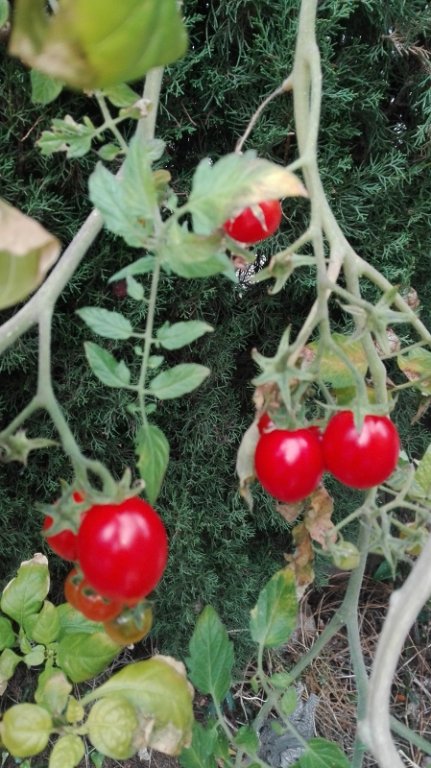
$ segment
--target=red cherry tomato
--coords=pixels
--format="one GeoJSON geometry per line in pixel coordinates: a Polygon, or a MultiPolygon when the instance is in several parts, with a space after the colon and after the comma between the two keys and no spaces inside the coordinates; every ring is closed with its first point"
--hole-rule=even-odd
{"type": "Polygon", "coordinates": [[[236,217],[228,220],[223,226],[224,231],[233,239],[244,244],[252,244],[267,238],[275,232],[280,225],[282,217],[282,209],[279,200],[262,201],[256,206],[246,208],[236,217]]]}
{"type": "Polygon", "coordinates": [[[115,618],[122,610],[123,606],[120,601],[114,601],[104,597],[89,586],[76,569],[73,569],[66,578],[64,589],[66,600],[87,618],[93,621],[100,622],[104,622],[115,618]]]}
{"type": "Polygon", "coordinates": [[[137,603],[152,591],[160,580],[166,565],[168,551],[166,530],[159,516],[147,502],[134,496],[117,504],[95,505],[87,512],[79,528],[77,545],[79,562],[85,579],[101,594],[131,604],[137,603]]]}
{"type": "Polygon", "coordinates": [[[341,482],[347,486],[359,489],[366,489],[378,485],[388,478],[394,470],[398,460],[400,445],[397,429],[388,417],[375,415],[366,415],[360,434],[356,430],[353,413],[349,411],[342,411],[337,413],[330,419],[323,437],[323,451],[326,468],[341,482]]]}
{"type": "Polygon", "coordinates": [[[128,645],[139,641],[143,639],[147,636],[151,629],[153,621],[153,610],[149,603],[145,602],[131,609],[127,608],[115,618],[110,621],[104,623],[104,628],[107,634],[116,642],[121,645],[128,645]]]}
{"type": "MultiPolygon", "coordinates": [[[[76,561],[77,557],[77,537],[75,532],[70,529],[64,529],[64,530],[52,536],[46,536],[46,540],[51,549],[58,555],[65,560],[76,561]]],[[[47,515],[44,520],[42,528],[43,532],[47,532],[53,523],[53,519],[51,516],[47,515]]],[[[84,502],[84,496],[80,491],[75,491],[72,495],[73,500],[78,504],[84,502]]]]}
{"type": "Polygon", "coordinates": [[[292,431],[275,429],[262,434],[257,444],[255,455],[255,469],[257,477],[261,484],[272,496],[281,501],[292,503],[299,501],[307,497],[319,484],[324,468],[322,451],[320,441],[314,429],[301,429],[292,431]]]}

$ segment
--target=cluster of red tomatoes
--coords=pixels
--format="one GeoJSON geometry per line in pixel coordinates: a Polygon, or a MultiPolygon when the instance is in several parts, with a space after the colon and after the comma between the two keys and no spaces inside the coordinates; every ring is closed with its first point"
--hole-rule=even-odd
{"type": "Polygon", "coordinates": [[[346,486],[358,489],[368,489],[384,482],[394,470],[398,460],[400,445],[397,429],[387,416],[365,415],[360,433],[356,428],[352,411],[345,410],[337,413],[332,417],[323,433],[315,426],[291,431],[277,428],[272,422],[267,412],[262,415],[258,424],[260,434],[255,453],[255,472],[260,483],[274,498],[287,503],[295,503],[305,498],[314,491],[319,484],[324,471],[328,471],[346,486]]]}
{"type": "MultiPolygon", "coordinates": [[[[148,503],[137,497],[130,497],[119,503],[94,505],[83,512],[77,533],[68,528],[49,537],[49,529],[54,520],[49,516],[45,517],[43,526],[47,542],[53,551],[64,559],[75,562],[75,566],[65,581],[65,596],[68,602],[90,620],[102,622],[106,631],[116,642],[126,645],[138,641],[148,634],[152,624],[152,605],[145,599],[152,591],[160,580],[167,562],[168,546],[166,530],[160,517],[148,503]]],[[[74,492],[72,501],[81,505],[85,498],[78,492],[74,492]]]]}

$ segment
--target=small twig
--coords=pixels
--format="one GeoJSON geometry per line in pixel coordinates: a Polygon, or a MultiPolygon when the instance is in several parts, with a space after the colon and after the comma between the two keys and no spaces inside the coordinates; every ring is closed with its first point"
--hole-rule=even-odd
{"type": "Polygon", "coordinates": [[[282,84],[271,93],[260,105],[252,116],[246,129],[243,135],[239,138],[235,147],[235,152],[240,153],[244,144],[262,113],[271,101],[277,97],[291,90],[292,88],[292,82],[291,75],[284,80],[282,84]]]}

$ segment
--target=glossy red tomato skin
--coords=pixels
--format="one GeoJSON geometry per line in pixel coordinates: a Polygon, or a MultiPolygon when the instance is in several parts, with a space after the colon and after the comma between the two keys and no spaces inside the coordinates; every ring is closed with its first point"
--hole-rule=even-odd
{"type": "Polygon", "coordinates": [[[257,444],[255,455],[255,467],[256,475],[260,483],[274,498],[287,503],[295,503],[305,498],[313,492],[320,482],[324,470],[323,457],[320,441],[315,430],[311,429],[285,430],[276,429],[262,434],[257,444]]]}
{"type": "Polygon", "coordinates": [[[66,579],[64,587],[65,598],[70,604],[84,615],[87,619],[97,622],[104,622],[115,619],[121,612],[124,607],[120,601],[110,600],[106,598],[91,588],[79,574],[76,568],[69,573],[66,579]]]}
{"type": "MultiPolygon", "coordinates": [[[[76,561],[77,557],[77,540],[76,533],[70,529],[64,529],[64,530],[52,536],[46,536],[46,542],[55,553],[63,559],[70,561],[76,561]]],[[[53,518],[48,515],[44,518],[42,529],[45,533],[48,531],[53,522],[53,518]]],[[[72,495],[73,501],[78,504],[84,502],[84,495],[78,491],[74,491],[72,495]]]]}
{"type": "Polygon", "coordinates": [[[271,429],[274,428],[274,424],[271,418],[267,412],[263,412],[259,419],[257,424],[260,435],[271,429]]]}
{"type": "Polygon", "coordinates": [[[246,208],[236,217],[228,220],[223,226],[224,231],[233,239],[244,244],[252,244],[265,239],[273,234],[279,228],[282,217],[282,209],[279,200],[271,200],[269,201],[264,201],[258,204],[262,214],[262,220],[255,213],[251,207],[246,208]]]}
{"type": "Polygon", "coordinates": [[[367,489],[383,483],[393,472],[397,464],[400,447],[398,432],[391,420],[387,416],[369,415],[365,416],[361,432],[357,432],[354,422],[354,417],[352,411],[342,411],[335,414],[330,420],[324,433],[322,445],[326,469],[345,485],[357,489],[367,489]]]}
{"type": "Polygon", "coordinates": [[[166,566],[168,550],[167,535],[162,520],[151,506],[145,501],[134,496],[117,504],[95,505],[88,511],[78,531],[78,559],[85,579],[99,592],[107,597],[121,600],[130,605],[138,602],[152,591],[160,580],[166,566]]]}

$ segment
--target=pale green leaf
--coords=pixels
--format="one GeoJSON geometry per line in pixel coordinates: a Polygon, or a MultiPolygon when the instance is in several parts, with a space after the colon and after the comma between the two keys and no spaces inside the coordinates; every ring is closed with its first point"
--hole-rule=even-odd
{"type": "Polygon", "coordinates": [[[424,490],[427,497],[431,494],[431,446],[428,446],[426,451],[419,464],[415,474],[415,480],[420,486],[424,490]]]}
{"type": "Polygon", "coordinates": [[[36,70],[31,70],[30,74],[31,82],[31,99],[34,104],[40,104],[45,105],[50,103],[56,99],[63,89],[63,85],[62,83],[43,73],[36,70]]]}
{"type": "Polygon", "coordinates": [[[154,504],[159,494],[160,490],[167,468],[169,460],[169,444],[167,439],[163,432],[154,424],[148,424],[141,428],[137,434],[135,450],[137,455],[137,465],[140,476],[145,483],[145,492],[150,503],[154,504]]]}
{"type": "Polygon", "coordinates": [[[53,118],[50,130],[43,131],[41,136],[36,143],[44,156],[48,156],[57,152],[65,152],[68,159],[82,157],[90,151],[92,142],[96,132],[95,128],[91,123],[88,118],[84,118],[84,123],[77,123],[69,114],[63,119],[53,118]]]}
{"type": "Polygon", "coordinates": [[[190,652],[187,662],[192,682],[202,693],[210,694],[217,702],[221,702],[226,695],[232,683],[231,675],[234,659],[233,644],[228,638],[227,631],[214,609],[210,606],[206,606],[199,617],[191,639],[189,648],[190,652]]]}
{"type": "Polygon", "coordinates": [[[17,640],[12,624],[9,619],[3,616],[0,616],[0,652],[6,648],[12,648],[16,644],[17,640]]]}
{"type": "Polygon", "coordinates": [[[134,744],[134,736],[138,726],[138,721],[134,707],[126,698],[115,694],[113,694],[96,702],[90,712],[87,721],[89,739],[93,745],[100,753],[117,760],[123,760],[132,756],[137,750],[134,744]]]}
{"type": "Polygon", "coordinates": [[[24,621],[24,627],[27,634],[34,642],[46,645],[56,640],[59,634],[60,628],[60,623],[57,609],[50,601],[45,601],[40,612],[26,617],[24,621]]]}
{"type": "Polygon", "coordinates": [[[251,634],[254,641],[266,647],[277,647],[288,641],[297,624],[297,604],[295,578],[293,572],[287,568],[277,572],[267,583],[260,593],[257,604],[251,612],[250,625],[251,634]]]}
{"type": "Polygon", "coordinates": [[[12,306],[23,300],[42,283],[48,271],[58,258],[60,251],[60,244],[58,240],[34,220],[25,215],[0,199],[0,310],[12,306]]]}
{"type": "Polygon", "coordinates": [[[1,611],[22,625],[26,617],[39,612],[48,593],[50,584],[47,560],[43,555],[36,555],[33,559],[22,563],[15,578],[10,581],[4,589],[1,599],[1,611]]]}
{"type": "Polygon", "coordinates": [[[140,258],[118,271],[109,279],[109,283],[123,279],[129,276],[146,274],[153,271],[155,263],[155,258],[149,255],[140,258]]]}
{"type": "Polygon", "coordinates": [[[59,717],[66,708],[69,697],[72,691],[72,686],[64,674],[60,669],[51,666],[47,666],[38,676],[37,688],[34,695],[36,703],[44,707],[55,717],[59,717]]]}
{"type": "Polygon", "coordinates": [[[115,359],[111,353],[92,342],[85,342],[84,346],[87,359],[91,369],[98,379],[105,385],[116,388],[127,388],[130,384],[130,372],[126,365],[123,361],[119,362],[115,359]]]}
{"type": "Polygon", "coordinates": [[[196,722],[193,725],[192,742],[189,748],[183,750],[180,755],[179,761],[182,768],[216,768],[217,764],[214,755],[217,738],[217,732],[215,728],[204,728],[200,723],[196,722]]]}
{"type": "Polygon", "coordinates": [[[74,88],[89,90],[94,90],[141,78],[150,69],[173,62],[185,52],[187,43],[185,28],[179,15],[176,0],[124,0],[120,3],[116,0],[63,0],[54,15],[46,14],[44,0],[16,0],[14,7],[14,25],[10,45],[11,54],[20,58],[27,64],[58,78],[74,88]]]}
{"type": "Polygon", "coordinates": [[[4,712],[1,724],[1,740],[5,747],[14,757],[21,758],[29,757],[40,753],[47,745],[53,725],[50,715],[45,709],[37,705],[28,703],[23,703],[13,706],[4,712]]]}
{"type": "Polygon", "coordinates": [[[130,338],[133,332],[133,328],[129,320],[120,313],[97,307],[85,307],[76,311],[79,316],[93,332],[105,338],[116,340],[126,340],[130,338]]]}
{"type": "Polygon", "coordinates": [[[338,745],[334,743],[321,738],[314,738],[309,741],[306,750],[295,765],[301,768],[350,768],[350,763],[346,756],[341,750],[338,745]]]}
{"type": "Polygon", "coordinates": [[[9,18],[10,12],[10,5],[8,0],[0,0],[0,28],[4,26],[7,22],[9,18]]]}
{"type": "Polygon", "coordinates": [[[184,363],[162,372],[155,377],[150,383],[149,388],[149,392],[160,400],[173,399],[179,397],[192,391],[198,387],[210,374],[210,369],[204,366],[198,364],[184,363]]]}
{"type": "Polygon", "coordinates": [[[171,350],[178,349],[191,343],[206,333],[214,330],[212,326],[202,321],[188,321],[186,322],[179,322],[171,325],[167,322],[158,330],[156,335],[157,339],[165,349],[171,350]]]}
{"type": "Polygon", "coordinates": [[[136,103],[140,99],[140,95],[137,93],[129,86],[125,83],[120,83],[120,84],[106,88],[103,91],[105,97],[115,106],[119,108],[129,107],[136,103]]]}
{"type": "MultiPolygon", "coordinates": [[[[320,362],[319,375],[321,379],[337,390],[350,387],[355,384],[355,379],[353,373],[343,360],[334,351],[330,350],[324,352],[320,362]]],[[[340,334],[334,333],[331,338],[340,348],[341,352],[348,358],[353,366],[361,376],[365,376],[368,368],[368,363],[361,341],[353,341],[351,337],[340,334]]],[[[317,350],[317,342],[311,342],[306,349],[316,354],[317,350]]]]}
{"type": "Polygon", "coordinates": [[[143,286],[130,275],[126,277],[127,291],[127,295],[137,301],[142,301],[144,297],[144,290],[143,286]]]}
{"type": "Polygon", "coordinates": [[[397,360],[399,366],[403,373],[424,395],[431,395],[431,352],[422,348],[416,348],[404,355],[400,355],[397,360]]]}
{"type": "Polygon", "coordinates": [[[110,639],[106,633],[102,631],[93,634],[79,633],[64,636],[59,642],[57,654],[57,664],[72,682],[77,683],[90,679],[101,673],[118,654],[121,650],[117,643],[110,639]]]}
{"type": "Polygon", "coordinates": [[[49,759],[48,768],[75,768],[81,761],[85,754],[85,749],[83,741],[79,736],[72,734],[67,734],[59,738],[53,747],[49,759]]]}
{"type": "Polygon", "coordinates": [[[230,271],[234,272],[232,265],[221,247],[222,238],[220,234],[207,235],[203,236],[189,231],[184,227],[179,226],[176,222],[172,221],[167,229],[167,235],[160,252],[163,265],[181,277],[190,278],[203,278],[230,271]]]}

